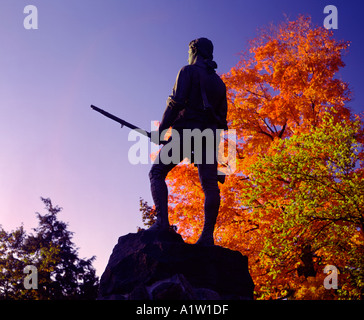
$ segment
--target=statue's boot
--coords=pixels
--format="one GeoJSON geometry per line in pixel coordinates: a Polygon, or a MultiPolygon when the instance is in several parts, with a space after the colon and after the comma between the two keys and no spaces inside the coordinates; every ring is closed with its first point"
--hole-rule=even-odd
{"type": "Polygon", "coordinates": [[[150,173],[151,185],[151,190],[153,199],[155,204],[157,216],[157,221],[147,230],[154,231],[169,231],[170,227],[168,216],[168,191],[167,186],[164,180],[165,176],[162,176],[158,170],[157,171],[158,167],[154,166],[150,173]]]}
{"type": "Polygon", "coordinates": [[[213,246],[214,244],[214,240],[213,236],[214,228],[216,221],[216,217],[210,216],[206,217],[205,215],[205,218],[203,230],[201,235],[196,243],[198,245],[209,246],[213,246]]]}
{"type": "Polygon", "coordinates": [[[170,229],[170,225],[168,219],[168,214],[167,216],[163,215],[162,217],[159,213],[157,216],[157,221],[147,230],[154,231],[169,231],[170,229]]]}
{"type": "Polygon", "coordinates": [[[201,235],[199,239],[196,243],[197,245],[210,246],[214,246],[214,240],[213,235],[216,222],[218,214],[220,199],[219,191],[211,193],[211,192],[205,194],[205,217],[203,230],[201,235]]]}

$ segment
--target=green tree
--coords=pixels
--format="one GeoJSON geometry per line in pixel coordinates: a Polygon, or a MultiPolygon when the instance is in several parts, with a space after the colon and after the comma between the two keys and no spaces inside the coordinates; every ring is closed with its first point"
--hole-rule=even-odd
{"type": "Polygon", "coordinates": [[[0,226],[0,299],[14,299],[19,293],[22,297],[25,294],[22,292],[24,275],[23,270],[26,265],[27,255],[22,249],[26,235],[22,226],[15,231],[8,233],[0,226]]]}
{"type": "Polygon", "coordinates": [[[333,292],[325,290],[322,286],[324,275],[322,271],[325,265],[334,265],[339,269],[340,287],[338,291],[338,297],[361,299],[364,292],[364,215],[364,177],[363,146],[360,142],[363,136],[363,124],[358,117],[356,121],[345,120],[335,121],[334,117],[328,113],[323,116],[321,125],[312,128],[309,132],[295,135],[288,139],[276,139],[267,153],[258,157],[256,162],[250,167],[251,187],[248,195],[250,207],[255,208],[252,215],[263,223],[269,223],[272,232],[264,237],[264,246],[260,254],[262,269],[269,270],[265,280],[265,291],[270,292],[276,288],[280,278],[284,278],[287,284],[282,290],[288,292],[296,288],[295,298],[332,298],[333,292]],[[316,281],[306,282],[307,278],[317,276],[316,281]]]}
{"type": "MultiPolygon", "coordinates": [[[[148,205],[148,202],[141,198],[140,199],[140,206],[139,210],[142,214],[142,219],[144,226],[148,227],[148,228],[152,226],[156,221],[156,211],[154,205],[153,207],[148,205]]],[[[138,232],[144,229],[139,227],[138,228],[138,232]]]]}
{"type": "Polygon", "coordinates": [[[34,229],[34,234],[27,235],[21,227],[14,232],[8,233],[1,229],[0,234],[0,266],[2,270],[0,281],[0,299],[38,299],[42,300],[85,299],[95,299],[97,295],[98,281],[92,263],[95,257],[88,259],[79,259],[76,246],[72,241],[73,233],[67,230],[67,224],[57,219],[57,215],[62,209],[57,206],[53,206],[50,199],[41,198],[46,207],[47,213],[43,215],[36,213],[39,221],[38,227],[34,229]],[[38,289],[24,290],[23,281],[25,275],[22,271],[26,265],[32,265],[36,267],[38,272],[38,289]]]}

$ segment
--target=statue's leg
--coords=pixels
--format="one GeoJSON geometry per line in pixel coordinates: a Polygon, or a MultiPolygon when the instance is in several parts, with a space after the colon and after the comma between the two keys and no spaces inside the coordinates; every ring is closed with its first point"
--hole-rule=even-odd
{"type": "Polygon", "coordinates": [[[203,245],[214,245],[213,233],[216,221],[218,214],[220,203],[220,191],[218,185],[217,166],[217,162],[213,164],[199,164],[198,166],[199,176],[201,183],[205,196],[204,207],[204,211],[205,217],[203,230],[201,235],[199,239],[196,244],[203,245]]]}
{"type": "Polygon", "coordinates": [[[170,171],[177,165],[172,163],[168,164],[164,164],[160,162],[155,161],[149,173],[149,175],[151,186],[151,191],[155,206],[157,215],[157,220],[155,224],[147,230],[169,230],[170,225],[168,218],[168,189],[166,184],[165,179],[169,171],[170,171]]]}

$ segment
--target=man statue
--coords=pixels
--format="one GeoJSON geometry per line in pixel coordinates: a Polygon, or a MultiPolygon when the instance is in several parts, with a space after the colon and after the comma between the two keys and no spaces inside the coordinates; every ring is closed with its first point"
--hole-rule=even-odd
{"type": "Polygon", "coordinates": [[[213,45],[211,41],[205,38],[200,38],[189,42],[188,64],[180,69],[171,95],[167,101],[167,105],[158,130],[155,134],[159,137],[164,130],[171,127],[179,135],[180,151],[178,162],[163,163],[161,157],[165,149],[172,150],[164,146],[161,150],[150,171],[151,190],[157,213],[157,220],[150,230],[169,230],[168,209],[168,191],[165,179],[168,173],[187,156],[198,168],[199,178],[205,195],[204,206],[204,213],[205,217],[203,231],[196,244],[208,246],[214,244],[213,234],[220,204],[220,191],[218,185],[218,178],[216,144],[211,144],[215,147],[209,148],[204,143],[202,149],[202,161],[198,163],[192,159],[197,150],[193,150],[191,155],[184,154],[183,141],[183,130],[188,129],[192,130],[197,129],[202,131],[208,129],[214,133],[213,138],[218,140],[217,129],[228,129],[226,120],[227,110],[226,88],[224,83],[216,73],[217,64],[213,60],[213,45]],[[209,154],[213,156],[213,161],[207,161],[209,154]]]}

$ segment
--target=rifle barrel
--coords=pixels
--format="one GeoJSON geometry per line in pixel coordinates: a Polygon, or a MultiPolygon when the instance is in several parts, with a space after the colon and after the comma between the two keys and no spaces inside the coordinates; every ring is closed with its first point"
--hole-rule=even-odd
{"type": "Polygon", "coordinates": [[[144,135],[150,138],[150,132],[144,130],[122,119],[121,119],[106,111],[93,105],[91,105],[91,108],[96,111],[113,120],[119,123],[123,126],[125,125],[127,127],[133,130],[135,130],[144,135]]]}

